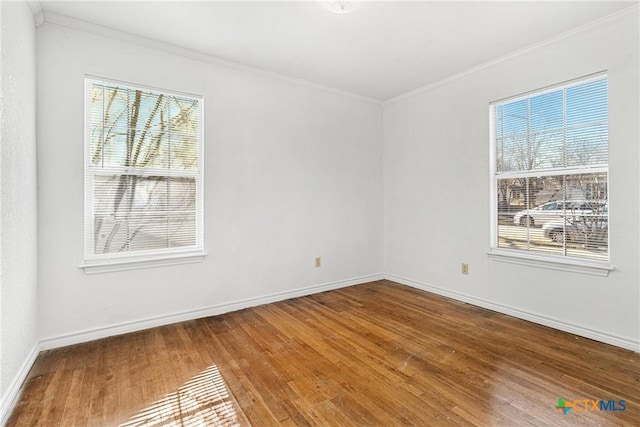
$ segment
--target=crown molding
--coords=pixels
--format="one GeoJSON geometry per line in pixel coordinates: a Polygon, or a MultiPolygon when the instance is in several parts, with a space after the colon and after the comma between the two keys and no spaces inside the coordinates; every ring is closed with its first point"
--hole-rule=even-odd
{"type": "Polygon", "coordinates": [[[27,0],[27,3],[32,12],[34,16],[35,27],[37,28],[41,27],[44,23],[44,11],[42,7],[41,1],[35,0],[27,0]]]}
{"type": "Polygon", "coordinates": [[[424,86],[384,101],[323,85],[306,80],[225,59],[198,51],[144,37],[59,14],[44,11],[40,1],[34,0],[27,1],[32,11],[38,28],[45,23],[49,23],[133,44],[191,59],[221,67],[253,73],[335,94],[352,98],[384,107],[419,95],[436,89],[466,76],[506,61],[547,45],[564,39],[579,33],[595,28],[620,18],[640,11],[640,2],[627,8],[525,47],[424,86]]]}
{"type": "Polygon", "coordinates": [[[116,40],[179,56],[220,67],[257,74],[287,82],[308,87],[327,92],[382,106],[382,100],[376,99],[311,82],[306,80],[267,70],[262,68],[251,66],[176,45],[118,30],[52,12],[44,11],[44,22],[116,40]]]}
{"type": "Polygon", "coordinates": [[[637,14],[640,12],[640,2],[627,8],[574,28],[523,48],[512,52],[468,69],[406,93],[389,99],[383,102],[383,107],[389,105],[411,98],[436,89],[466,76],[517,57],[537,49],[580,33],[586,31],[599,27],[613,21],[634,13],[637,14]]]}

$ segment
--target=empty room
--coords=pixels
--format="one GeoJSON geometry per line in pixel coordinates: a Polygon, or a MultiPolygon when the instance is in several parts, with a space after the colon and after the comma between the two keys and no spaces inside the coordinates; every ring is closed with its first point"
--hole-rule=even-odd
{"type": "Polygon", "coordinates": [[[640,4],[636,1],[35,1],[0,1],[0,426],[585,426],[637,426],[640,419],[640,4]]]}

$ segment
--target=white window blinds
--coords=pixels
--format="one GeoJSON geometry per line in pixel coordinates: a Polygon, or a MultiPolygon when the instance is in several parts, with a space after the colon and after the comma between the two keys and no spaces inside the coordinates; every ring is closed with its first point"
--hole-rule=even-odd
{"type": "Polygon", "coordinates": [[[514,251],[597,261],[609,261],[608,216],[608,90],[606,75],[599,75],[515,98],[496,102],[491,105],[492,123],[491,151],[492,155],[493,219],[495,233],[492,237],[492,247],[514,251]]]}
{"type": "Polygon", "coordinates": [[[203,98],[103,80],[87,78],[85,82],[86,112],[85,175],[85,255],[86,259],[125,258],[134,255],[147,257],[203,250],[202,125],[203,98]]]}

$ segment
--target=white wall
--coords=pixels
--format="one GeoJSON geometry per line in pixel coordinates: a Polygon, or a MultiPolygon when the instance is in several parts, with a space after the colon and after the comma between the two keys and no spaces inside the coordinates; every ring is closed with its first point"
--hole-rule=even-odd
{"type": "Polygon", "coordinates": [[[0,181],[1,185],[0,204],[0,416],[4,414],[36,354],[35,350],[38,342],[37,285],[36,128],[36,33],[33,15],[26,3],[0,2],[1,39],[0,102],[0,181]]]}
{"type": "Polygon", "coordinates": [[[624,16],[433,87],[416,95],[385,104],[384,112],[385,248],[385,272],[393,278],[422,287],[437,287],[439,292],[489,306],[499,307],[567,329],[602,337],[640,350],[639,205],[639,133],[638,124],[639,58],[638,9],[624,16]],[[608,70],[610,94],[610,155],[611,259],[615,269],[607,278],[498,262],[488,258],[490,214],[489,195],[489,132],[488,105],[492,101],[593,73],[608,70]],[[470,274],[464,277],[459,270],[462,262],[470,263],[470,274]]]}
{"type": "Polygon", "coordinates": [[[617,20],[572,35],[427,90],[418,95],[386,104],[383,115],[377,104],[234,67],[219,66],[48,23],[38,31],[39,269],[40,334],[46,348],[177,319],[173,314],[201,315],[270,295],[281,299],[304,287],[353,283],[384,271],[391,278],[415,285],[434,286],[451,295],[503,307],[568,327],[611,337],[625,344],[640,342],[639,242],[638,229],[639,206],[638,93],[638,13],[631,13],[617,20]],[[82,263],[83,75],[90,74],[205,95],[206,103],[206,258],[203,263],[87,276],[77,266],[82,263]],[[608,69],[610,82],[611,256],[616,270],[606,278],[489,261],[488,102],[598,71],[608,69]],[[460,262],[470,263],[471,275],[460,276],[460,262]],[[314,256],[323,256],[323,268],[313,268],[314,256]],[[382,171],[384,126],[384,183],[382,171]]]}
{"type": "Polygon", "coordinates": [[[40,326],[45,348],[117,332],[116,326],[134,322],[123,330],[146,326],[144,320],[186,312],[193,316],[205,313],[207,308],[279,293],[281,298],[297,289],[326,284],[348,284],[382,272],[382,112],[379,104],[248,71],[215,65],[48,23],[38,30],[38,120],[40,326]],[[203,95],[205,99],[205,244],[208,255],[202,263],[93,275],[87,275],[78,267],[83,261],[83,78],[85,73],[203,95]],[[322,268],[314,268],[314,256],[322,256],[322,268]]]}

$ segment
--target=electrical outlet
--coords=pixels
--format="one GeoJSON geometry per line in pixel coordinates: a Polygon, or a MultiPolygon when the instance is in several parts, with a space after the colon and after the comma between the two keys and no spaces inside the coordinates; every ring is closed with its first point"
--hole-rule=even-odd
{"type": "Polygon", "coordinates": [[[461,270],[462,274],[467,275],[469,274],[469,265],[466,263],[462,263],[462,267],[461,270]]]}
{"type": "Polygon", "coordinates": [[[321,257],[315,257],[315,265],[316,269],[317,267],[321,267],[321,257]]]}

